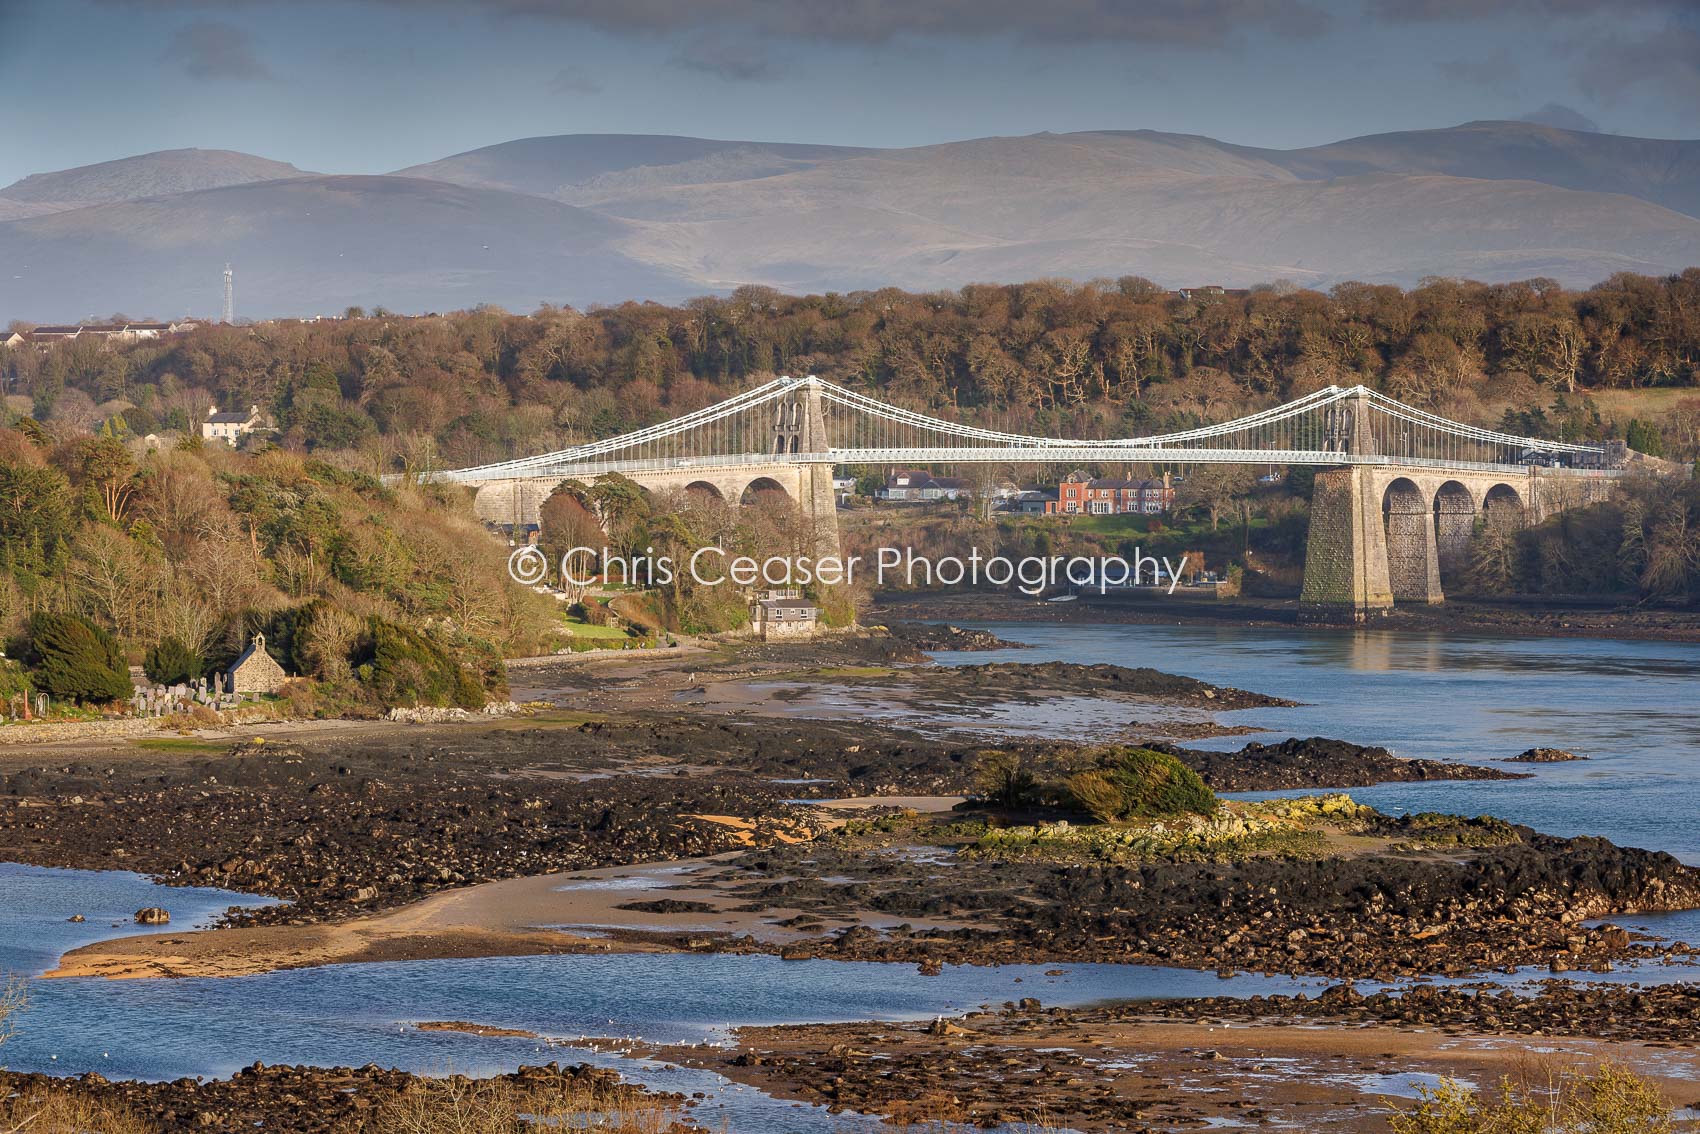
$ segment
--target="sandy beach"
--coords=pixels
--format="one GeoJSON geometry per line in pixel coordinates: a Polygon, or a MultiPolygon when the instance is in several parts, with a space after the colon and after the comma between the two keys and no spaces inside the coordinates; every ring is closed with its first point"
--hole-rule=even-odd
{"type": "MultiPolygon", "coordinates": [[[[392,911],[323,925],[276,925],[137,935],[91,944],[66,953],[46,978],[232,977],[290,968],[359,962],[596,952],[657,952],[689,947],[691,935],[749,936],[769,947],[820,933],[821,922],[802,930],[781,925],[803,911],[774,906],[754,913],[726,887],[744,877],[721,872],[729,854],[702,858],[518,878],[448,891],[392,911]],[[659,908],[624,908],[660,902],[659,908]]],[[[837,805],[851,812],[895,802],[935,807],[955,801],[919,797],[911,800],[842,800],[837,805]]],[[[866,913],[831,919],[831,929],[863,924],[881,930],[898,919],[866,913]]],[[[957,922],[908,920],[918,928],[955,928],[957,922]]],[[[741,825],[735,817],[701,817],[741,825]]]]}

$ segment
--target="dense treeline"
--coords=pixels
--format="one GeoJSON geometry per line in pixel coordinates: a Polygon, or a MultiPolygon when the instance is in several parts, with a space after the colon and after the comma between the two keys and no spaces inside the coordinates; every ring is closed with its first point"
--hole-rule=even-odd
{"type": "MultiPolygon", "coordinates": [[[[550,308],[522,317],[491,309],[418,319],[362,313],[334,321],[206,328],[172,339],[117,346],[80,338],[43,351],[27,346],[0,352],[11,414],[31,414],[54,430],[145,433],[192,428],[214,403],[226,409],[258,404],[271,415],[292,448],[359,451],[377,468],[473,463],[552,448],[694,410],[763,375],[813,372],[916,408],[1037,431],[1128,433],[1211,420],[1332,384],[1364,383],[1463,420],[1573,438],[1625,432],[1631,423],[1604,420],[1587,399],[1596,390],[1695,386],[1700,379],[1700,268],[1664,279],[1622,274],[1586,291],[1569,291],[1545,279],[1495,285],[1435,279],[1415,289],[1348,283],[1323,293],[1285,287],[1183,298],[1136,277],[1083,285],[1046,281],[927,294],[890,290],[793,298],[755,286],[673,307],[635,303],[587,312],[550,308]]],[[[1700,446],[1700,397],[1637,427],[1643,447],[1687,458],[1700,446]]]]}
{"type": "Polygon", "coordinates": [[[103,701],[130,689],[122,665],[138,662],[158,682],[191,680],[227,665],[257,631],[265,631],[273,653],[288,669],[317,683],[298,691],[299,710],[335,710],[412,703],[479,705],[502,688],[501,656],[533,651],[553,615],[548,603],[507,580],[504,548],[484,532],[454,488],[384,486],[374,478],[278,448],[251,455],[190,442],[138,455],[115,438],[88,435],[61,442],[27,418],[18,429],[0,429],[0,640],[29,667],[33,687],[64,699],[103,701]]]}

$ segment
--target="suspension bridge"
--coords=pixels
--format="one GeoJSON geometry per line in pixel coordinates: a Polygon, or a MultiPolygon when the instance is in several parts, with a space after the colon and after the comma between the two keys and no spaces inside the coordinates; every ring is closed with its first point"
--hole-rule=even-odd
{"type": "Polygon", "coordinates": [[[1609,443],[1570,443],[1523,437],[1454,422],[1363,387],[1327,387],[1272,408],[1218,424],[1144,437],[1100,439],[1030,436],[955,422],[897,407],[814,376],[777,378],[705,408],[644,429],[536,456],[431,474],[434,479],[472,486],[479,515],[491,523],[520,526],[536,522],[540,505],[559,482],[620,473],[651,492],[692,491],[739,504],[764,491],[783,491],[836,547],[835,466],[1002,465],[1012,469],[1213,464],[1316,467],[1304,601],[1361,614],[1399,602],[1442,602],[1442,574],[1457,569],[1479,521],[1522,524],[1605,497],[1622,471],[1623,451],[1609,443]]]}

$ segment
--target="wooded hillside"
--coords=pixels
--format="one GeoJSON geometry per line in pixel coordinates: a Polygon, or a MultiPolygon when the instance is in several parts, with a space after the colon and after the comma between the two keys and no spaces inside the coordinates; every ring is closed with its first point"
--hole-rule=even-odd
{"type": "MultiPolygon", "coordinates": [[[[1125,435],[1226,417],[1331,384],[1367,383],[1401,399],[1465,421],[1575,438],[1624,434],[1630,424],[1595,412],[1586,399],[1598,391],[1693,386],[1700,380],[1700,273],[1700,267],[1666,279],[1621,275],[1581,292],[1538,279],[1500,286],[1438,279],[1415,289],[1345,283],[1325,294],[1283,286],[1186,298],[1134,277],[1085,285],[1046,281],[925,294],[887,290],[795,297],[753,287],[672,307],[649,303],[515,315],[492,309],[413,319],[355,310],[339,320],[205,328],[184,336],[125,346],[78,339],[43,351],[28,346],[0,351],[12,415],[34,414],[58,437],[98,428],[104,420],[130,434],[189,429],[213,406],[267,409],[291,448],[359,451],[371,469],[469,464],[543,451],[691,411],[769,373],[814,373],[914,408],[1036,432],[1125,435]]],[[[1700,398],[1676,401],[1654,426],[1640,422],[1642,447],[1688,458],[1700,443],[1700,398]]]]}

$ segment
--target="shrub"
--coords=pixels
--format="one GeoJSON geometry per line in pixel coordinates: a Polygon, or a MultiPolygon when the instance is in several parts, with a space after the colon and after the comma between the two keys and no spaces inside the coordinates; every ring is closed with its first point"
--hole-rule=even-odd
{"type": "Polygon", "coordinates": [[[526,1130],[600,1131],[604,1134],[657,1134],[683,1128],[671,1102],[645,1095],[640,1089],[624,1086],[557,1084],[522,1085],[509,1079],[473,1080],[452,1076],[440,1079],[420,1079],[383,1100],[376,1109],[373,1123],[359,1119],[341,1129],[347,1134],[374,1129],[399,1134],[513,1134],[526,1130]]]}
{"type": "Polygon", "coordinates": [[[151,647],[144,656],[143,669],[149,679],[159,684],[169,685],[192,681],[200,677],[205,671],[205,659],[174,636],[167,636],[151,647]]]}
{"type": "Polygon", "coordinates": [[[357,646],[356,676],[384,706],[457,706],[471,710],[481,709],[486,702],[485,691],[477,678],[441,647],[414,629],[376,617],[368,619],[366,639],[357,646]]]}
{"type": "Polygon", "coordinates": [[[1673,1129],[1673,1110],[1654,1083],[1618,1065],[1604,1064],[1591,1076],[1570,1069],[1551,1074],[1535,1084],[1503,1079],[1496,1095],[1487,1095],[1447,1079],[1434,1089],[1422,1088],[1417,1107],[1391,1117],[1394,1134],[1666,1134],[1673,1129]]]}
{"type": "Polygon", "coordinates": [[[1145,817],[1166,817],[1187,814],[1212,814],[1219,804],[1215,795],[1193,771],[1171,755],[1148,748],[1132,748],[1115,755],[1101,767],[1076,774],[1066,782],[1072,802],[1101,822],[1107,822],[1145,817]]]}
{"type": "Polygon", "coordinates": [[[84,619],[73,615],[37,614],[29,621],[21,651],[24,661],[33,669],[33,685],[55,698],[80,702],[109,702],[131,697],[133,687],[123,655],[114,636],[84,619]]]}
{"type": "Polygon", "coordinates": [[[1119,817],[1122,805],[1122,793],[1120,788],[1112,782],[1107,773],[1102,771],[1086,771],[1071,776],[1066,782],[1066,790],[1071,801],[1080,809],[1100,822],[1110,822],[1119,817]]]}
{"type": "Polygon", "coordinates": [[[1041,802],[1043,793],[1039,781],[1025,761],[1015,753],[1002,750],[992,750],[982,755],[976,769],[975,786],[978,796],[992,806],[1014,809],[1033,806],[1041,802]]]}
{"type": "Polygon", "coordinates": [[[19,695],[28,696],[32,691],[27,672],[21,664],[9,659],[0,659],[0,710],[5,710],[10,702],[19,695]]]}
{"type": "Polygon", "coordinates": [[[120,1103],[93,1097],[75,1088],[55,1086],[31,1086],[0,1102],[0,1130],[24,1132],[30,1134],[154,1134],[158,1129],[120,1103]]]}

